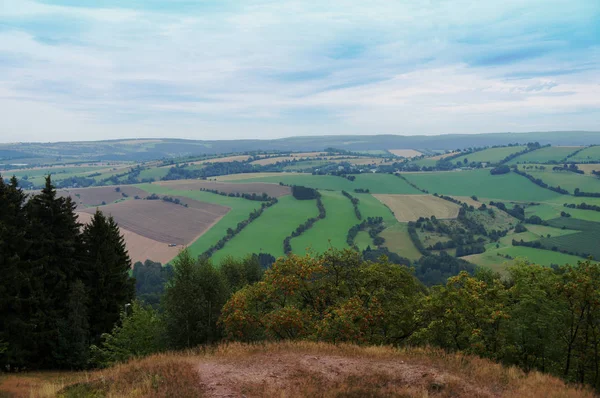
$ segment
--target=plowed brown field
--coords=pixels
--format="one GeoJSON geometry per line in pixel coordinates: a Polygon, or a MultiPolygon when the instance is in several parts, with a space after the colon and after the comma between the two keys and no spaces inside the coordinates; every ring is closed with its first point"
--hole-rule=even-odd
{"type": "MultiPolygon", "coordinates": [[[[211,204],[196,205],[198,207],[186,207],[158,200],[129,200],[122,202],[108,205],[100,208],[105,214],[112,215],[121,228],[153,240],[170,244],[186,245],[194,240],[207,230],[229,211],[227,207],[211,204]]],[[[93,214],[96,209],[85,209],[84,212],[93,214]]]]}
{"type": "Polygon", "coordinates": [[[232,193],[245,193],[250,194],[254,193],[259,194],[265,193],[272,197],[279,197],[291,194],[291,188],[277,184],[267,183],[231,183],[197,180],[178,180],[174,181],[163,181],[155,183],[155,184],[179,190],[198,190],[202,188],[204,189],[217,190],[221,192],[232,193]]]}
{"type": "Polygon", "coordinates": [[[89,207],[100,206],[104,202],[108,204],[124,198],[123,193],[129,197],[134,198],[136,195],[143,198],[148,195],[146,192],[138,188],[124,185],[125,186],[119,186],[120,192],[116,191],[117,186],[98,187],[67,189],[58,190],[57,195],[65,197],[70,196],[79,209],[89,207]]]}

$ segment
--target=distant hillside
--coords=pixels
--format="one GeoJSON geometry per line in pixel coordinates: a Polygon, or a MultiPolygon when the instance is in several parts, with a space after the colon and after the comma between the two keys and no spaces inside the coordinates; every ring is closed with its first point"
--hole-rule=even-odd
{"type": "Polygon", "coordinates": [[[194,155],[254,151],[302,151],[323,150],[330,147],[352,151],[387,150],[392,149],[447,150],[462,148],[512,144],[538,141],[542,144],[561,145],[581,145],[600,144],[600,132],[569,131],[565,132],[500,133],[486,134],[455,134],[424,136],[382,135],[358,135],[294,137],[271,140],[193,140],[171,139],[143,139],[88,142],[32,143],[0,144],[0,161],[9,159],[15,162],[16,154],[21,153],[27,157],[74,159],[97,160],[122,160],[141,161],[194,155]]]}
{"type": "Polygon", "coordinates": [[[568,385],[559,379],[533,371],[529,373],[513,368],[508,368],[477,357],[445,353],[441,350],[423,349],[398,350],[385,347],[365,347],[298,342],[294,343],[272,343],[260,345],[223,345],[208,352],[162,354],[116,366],[102,371],[46,375],[37,379],[29,375],[10,375],[0,385],[0,389],[18,396],[102,397],[106,396],[183,397],[448,397],[594,397],[593,392],[568,385]]]}

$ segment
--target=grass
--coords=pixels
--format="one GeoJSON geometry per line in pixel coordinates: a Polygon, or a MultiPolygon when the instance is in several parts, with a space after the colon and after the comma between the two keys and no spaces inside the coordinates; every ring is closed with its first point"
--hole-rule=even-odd
{"type": "Polygon", "coordinates": [[[555,187],[559,186],[573,194],[576,188],[578,188],[582,191],[600,193],[600,179],[591,175],[584,175],[566,171],[552,171],[552,166],[547,165],[545,170],[542,171],[538,170],[525,169],[525,171],[521,165],[520,169],[536,178],[540,179],[549,185],[555,187]]]}
{"type": "Polygon", "coordinates": [[[497,163],[512,154],[521,151],[526,148],[523,146],[514,146],[512,147],[507,147],[491,148],[487,149],[463,156],[457,158],[452,160],[453,163],[464,162],[465,157],[468,161],[468,163],[475,162],[482,162],[497,163]]]}
{"type": "Polygon", "coordinates": [[[241,257],[253,253],[268,253],[276,257],[284,256],[283,239],[287,236],[301,224],[311,217],[315,217],[319,214],[314,200],[298,200],[291,196],[283,196],[277,204],[265,210],[261,216],[250,224],[230,241],[220,250],[213,255],[213,259],[216,263],[227,256],[241,257]]]}
{"type": "Polygon", "coordinates": [[[368,173],[356,175],[355,181],[351,181],[343,177],[332,176],[328,175],[293,174],[281,173],[281,175],[269,176],[239,180],[239,182],[264,182],[277,183],[281,182],[290,185],[300,185],[323,190],[327,190],[340,191],[345,190],[351,193],[357,188],[369,189],[371,193],[410,194],[417,194],[421,193],[401,179],[391,174],[380,174],[368,173]]]}
{"type": "Polygon", "coordinates": [[[509,165],[513,164],[524,163],[545,163],[553,161],[560,162],[564,159],[569,155],[579,149],[579,147],[556,147],[547,147],[543,148],[524,154],[513,159],[508,163],[509,165]]]}
{"type": "Polygon", "coordinates": [[[566,218],[563,217],[548,221],[551,227],[564,228],[568,230],[576,230],[581,232],[560,236],[553,236],[549,238],[541,238],[541,243],[547,248],[557,247],[560,250],[565,250],[587,256],[591,255],[596,259],[600,259],[600,246],[597,244],[600,239],[600,223],[572,218],[566,218]]]}
{"type": "Polygon", "coordinates": [[[364,250],[369,246],[373,249],[375,247],[371,238],[368,232],[366,231],[359,231],[355,239],[355,243],[359,249],[359,250],[363,251],[364,250]]]}
{"type": "Polygon", "coordinates": [[[534,184],[525,178],[513,173],[492,176],[487,168],[481,170],[446,172],[408,173],[402,173],[408,180],[423,189],[427,190],[431,193],[460,196],[468,196],[475,195],[481,198],[487,198],[501,200],[528,201],[544,201],[562,196],[534,184]]]}
{"type": "Polygon", "coordinates": [[[353,207],[349,199],[338,192],[321,191],[323,203],[327,213],[326,218],[317,221],[312,228],[306,231],[301,235],[291,240],[292,249],[297,253],[304,253],[305,249],[309,248],[318,253],[322,253],[331,247],[338,248],[343,248],[347,247],[346,237],[349,229],[360,222],[356,217],[353,207]]]}
{"type": "Polygon", "coordinates": [[[417,260],[421,258],[421,254],[414,245],[408,233],[408,225],[404,223],[396,223],[389,226],[379,235],[385,239],[385,246],[392,252],[411,260],[417,260]]]}
{"type": "Polygon", "coordinates": [[[9,178],[15,175],[18,179],[22,179],[26,175],[29,181],[37,186],[43,186],[45,182],[45,177],[50,173],[52,177],[52,181],[57,182],[72,177],[86,177],[98,170],[102,169],[106,169],[106,166],[84,166],[80,167],[63,167],[43,168],[32,170],[20,170],[8,171],[2,174],[5,178],[9,178]]]}
{"type": "Polygon", "coordinates": [[[600,161],[600,146],[593,146],[584,149],[573,157],[569,158],[569,161],[580,162],[600,161]]]}
{"type": "Polygon", "coordinates": [[[489,268],[497,272],[506,273],[506,267],[513,264],[515,260],[510,260],[497,255],[510,255],[513,259],[523,259],[533,263],[548,266],[555,264],[563,265],[566,264],[575,264],[583,259],[580,257],[552,251],[521,246],[509,246],[497,249],[489,250],[483,253],[464,257],[462,258],[477,265],[489,268]]]}
{"type": "MultiPolygon", "coordinates": [[[[525,211],[527,217],[534,215],[538,215],[541,219],[546,221],[560,217],[561,212],[565,212],[571,215],[575,219],[586,220],[584,221],[600,222],[600,212],[590,210],[586,210],[566,208],[561,204],[555,203],[543,203],[539,205],[527,207],[525,211]]],[[[592,201],[586,199],[597,199],[595,198],[572,198],[577,199],[577,203],[585,202],[586,203],[592,203],[592,201]]]]}
{"type": "Polygon", "coordinates": [[[217,204],[230,207],[231,209],[222,219],[188,247],[192,256],[195,257],[201,254],[225,235],[228,228],[235,228],[238,223],[248,218],[250,213],[261,206],[261,202],[248,200],[240,198],[235,198],[199,191],[172,190],[167,187],[151,184],[141,184],[137,186],[149,193],[155,193],[159,195],[182,196],[204,202],[217,204]]]}
{"type": "Polygon", "coordinates": [[[398,223],[392,212],[383,204],[373,196],[370,194],[364,194],[352,193],[350,194],[359,199],[358,207],[364,220],[369,217],[382,217],[384,222],[388,225],[393,225],[398,223]]]}
{"type": "Polygon", "coordinates": [[[141,180],[149,178],[156,180],[154,181],[159,181],[159,180],[167,175],[169,171],[169,168],[163,167],[153,167],[153,168],[142,170],[138,178],[141,180]]]}
{"type": "Polygon", "coordinates": [[[62,397],[87,396],[201,397],[208,396],[288,397],[292,398],[314,396],[325,398],[342,397],[417,397],[500,396],[508,398],[542,396],[573,398],[594,397],[593,391],[576,385],[569,385],[557,378],[534,371],[525,372],[514,367],[506,367],[486,359],[459,353],[449,353],[439,349],[411,347],[402,349],[380,346],[358,346],[346,344],[331,344],[300,341],[271,343],[256,345],[233,343],[194,351],[159,354],[143,359],[138,359],[104,370],[87,373],[69,373],[74,379],[66,384],[50,381],[30,391],[29,397],[54,397],[58,391],[62,397]]]}

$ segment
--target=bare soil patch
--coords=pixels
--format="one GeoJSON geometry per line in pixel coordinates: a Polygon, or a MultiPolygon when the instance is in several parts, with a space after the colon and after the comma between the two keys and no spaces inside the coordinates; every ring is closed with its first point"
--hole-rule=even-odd
{"type": "Polygon", "coordinates": [[[406,158],[410,158],[423,155],[422,154],[422,153],[418,151],[411,149],[390,149],[389,152],[397,156],[405,157],[406,158]]]}
{"type": "Polygon", "coordinates": [[[420,217],[426,217],[435,216],[436,218],[445,219],[456,218],[460,207],[458,205],[431,195],[407,195],[385,194],[373,194],[376,198],[390,209],[398,221],[403,222],[415,221],[420,217]]]}
{"type": "Polygon", "coordinates": [[[164,181],[158,182],[155,184],[179,190],[191,190],[208,189],[228,193],[235,193],[260,194],[265,193],[272,197],[279,197],[291,194],[291,188],[277,184],[269,183],[233,183],[198,180],[177,180],[175,181],[164,181]]]}
{"type": "Polygon", "coordinates": [[[148,194],[144,191],[135,187],[125,185],[123,186],[92,187],[88,188],[62,189],[57,191],[57,195],[64,197],[70,196],[77,205],[79,210],[88,207],[92,207],[101,206],[103,202],[109,204],[121,199],[126,199],[127,197],[134,198],[136,195],[143,198],[148,194]],[[118,193],[115,188],[120,188],[118,193]]]}
{"type": "MultiPolygon", "coordinates": [[[[164,264],[175,258],[185,246],[181,245],[170,247],[169,244],[148,238],[120,227],[120,231],[125,241],[128,252],[133,264],[138,261],[143,262],[148,259],[164,264]]],[[[92,218],[92,214],[84,212],[77,212],[78,221],[83,224],[88,224],[92,218]]]]}
{"type": "MultiPolygon", "coordinates": [[[[196,239],[211,227],[230,210],[226,207],[212,204],[197,205],[197,207],[186,207],[158,200],[130,200],[103,206],[101,210],[108,215],[112,215],[121,228],[150,239],[168,244],[186,245],[196,239]]],[[[93,214],[96,209],[85,209],[84,212],[93,214]]]]}

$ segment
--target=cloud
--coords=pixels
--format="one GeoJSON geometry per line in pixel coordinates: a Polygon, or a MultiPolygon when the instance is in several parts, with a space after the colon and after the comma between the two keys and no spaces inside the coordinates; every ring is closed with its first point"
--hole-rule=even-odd
{"type": "Polygon", "coordinates": [[[103,1],[97,8],[75,0],[46,1],[6,0],[0,3],[0,98],[4,121],[0,128],[0,141],[17,141],[25,137],[36,139],[98,139],[132,136],[215,138],[279,137],[294,134],[393,133],[416,134],[536,130],[552,121],[562,128],[596,129],[600,101],[600,3],[584,0],[450,0],[392,2],[381,0],[366,3],[348,0],[271,2],[267,0],[229,1],[103,1]]]}

